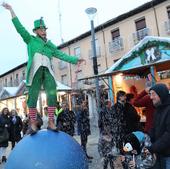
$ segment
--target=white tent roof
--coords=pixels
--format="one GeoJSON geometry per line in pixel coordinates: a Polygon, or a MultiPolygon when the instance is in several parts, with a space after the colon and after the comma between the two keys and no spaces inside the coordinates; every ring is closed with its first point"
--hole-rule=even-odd
{"type": "Polygon", "coordinates": [[[15,96],[17,92],[18,88],[19,87],[3,87],[2,91],[0,93],[0,99],[2,97],[5,92],[9,95],[9,97],[15,96]]]}
{"type": "Polygon", "coordinates": [[[61,83],[62,82],[57,81],[57,90],[60,91],[64,90],[62,91],[67,90],[71,90],[71,87],[68,86],[61,83]]]}

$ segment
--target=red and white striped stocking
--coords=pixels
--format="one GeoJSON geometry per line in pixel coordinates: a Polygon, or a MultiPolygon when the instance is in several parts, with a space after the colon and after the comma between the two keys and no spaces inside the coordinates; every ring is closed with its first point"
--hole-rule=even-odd
{"type": "Polygon", "coordinates": [[[36,121],[37,113],[37,109],[35,108],[29,108],[29,115],[31,122],[36,121]]]}
{"type": "Polygon", "coordinates": [[[48,113],[49,121],[54,121],[54,115],[56,107],[48,107],[48,113]]]}

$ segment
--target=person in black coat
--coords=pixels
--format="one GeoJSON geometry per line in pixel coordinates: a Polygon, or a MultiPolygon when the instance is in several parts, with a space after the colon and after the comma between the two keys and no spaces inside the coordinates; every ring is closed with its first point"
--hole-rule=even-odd
{"type": "Polygon", "coordinates": [[[111,107],[111,102],[107,100],[105,100],[104,103],[101,104],[101,110],[99,114],[98,120],[98,124],[99,130],[102,135],[103,131],[104,133],[108,131],[104,131],[107,130],[109,129],[111,133],[113,130],[113,125],[112,127],[113,119],[113,113],[111,107]]]}
{"type": "Polygon", "coordinates": [[[125,113],[126,127],[126,134],[128,134],[135,131],[139,131],[143,129],[142,128],[140,124],[140,117],[137,112],[133,105],[131,103],[132,98],[133,100],[134,95],[130,93],[127,93],[126,96],[125,110],[124,115],[125,113]]]}
{"type": "Polygon", "coordinates": [[[62,109],[61,113],[58,114],[57,119],[57,128],[62,131],[67,133],[68,134],[72,136],[74,135],[75,128],[74,127],[76,120],[75,113],[71,110],[69,109],[69,105],[67,103],[63,103],[62,105],[62,109]]]}
{"type": "Polygon", "coordinates": [[[18,115],[17,111],[14,109],[12,111],[11,109],[11,114],[10,119],[11,123],[10,128],[9,132],[10,130],[10,137],[9,139],[12,143],[12,149],[14,148],[15,144],[15,142],[19,142],[21,139],[21,133],[23,126],[22,120],[21,119],[18,115]]]}
{"type": "Polygon", "coordinates": [[[118,151],[118,152],[122,153],[123,141],[125,136],[130,133],[138,130],[142,130],[142,128],[140,126],[140,117],[135,109],[130,102],[130,100],[132,97],[132,95],[127,93],[121,90],[117,92],[117,102],[112,106],[113,118],[112,123],[113,127],[112,132],[113,130],[113,140],[118,151]]]}
{"type": "Polygon", "coordinates": [[[7,138],[2,140],[2,142],[0,139],[0,163],[2,162],[6,162],[7,158],[6,160],[6,149],[8,146],[9,136],[10,120],[9,116],[10,112],[9,114],[9,109],[6,107],[4,108],[3,109],[0,116],[0,136],[1,138],[5,137],[7,138]],[[9,135],[7,137],[3,135],[5,134],[3,134],[4,132],[5,129],[7,131],[5,135],[9,135]]]}
{"type": "Polygon", "coordinates": [[[149,134],[151,138],[152,145],[149,147],[148,148],[150,152],[155,153],[156,153],[157,157],[157,161],[155,166],[154,169],[169,169],[170,167],[170,96],[169,91],[166,85],[159,83],[161,84],[157,84],[150,88],[149,93],[154,105],[156,109],[156,111],[154,114],[154,121],[153,126],[149,134]]]}
{"type": "Polygon", "coordinates": [[[91,134],[90,127],[89,110],[88,112],[87,102],[85,101],[83,101],[80,108],[77,113],[77,122],[78,134],[80,135],[81,145],[86,154],[87,158],[89,159],[93,159],[93,157],[89,156],[87,153],[87,148],[88,136],[91,134]]]}
{"type": "Polygon", "coordinates": [[[124,91],[120,90],[121,91],[118,91],[116,95],[117,99],[117,101],[112,107],[113,117],[112,126],[113,124],[113,128],[112,132],[113,131],[112,135],[113,137],[113,141],[115,145],[115,149],[117,150],[117,153],[121,153],[122,152],[123,142],[125,135],[127,134],[126,129],[127,123],[125,117],[125,111],[126,97],[126,93],[124,91]]]}

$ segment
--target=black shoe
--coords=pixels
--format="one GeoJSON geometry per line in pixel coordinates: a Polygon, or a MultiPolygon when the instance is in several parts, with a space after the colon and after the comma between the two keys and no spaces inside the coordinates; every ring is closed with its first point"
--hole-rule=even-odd
{"type": "Polygon", "coordinates": [[[58,132],[59,131],[57,127],[56,128],[52,128],[48,126],[47,129],[48,130],[50,130],[54,132],[58,132]]]}
{"type": "Polygon", "coordinates": [[[6,156],[2,156],[2,162],[6,162],[7,160],[6,156]]]}
{"type": "Polygon", "coordinates": [[[93,159],[93,157],[91,156],[86,155],[88,159],[93,159]]]}

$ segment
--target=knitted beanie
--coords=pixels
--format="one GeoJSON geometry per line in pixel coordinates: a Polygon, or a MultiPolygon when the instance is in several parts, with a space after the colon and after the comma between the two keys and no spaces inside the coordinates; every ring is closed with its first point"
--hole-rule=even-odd
{"type": "Polygon", "coordinates": [[[157,84],[152,87],[151,87],[149,91],[153,90],[154,91],[155,91],[160,98],[160,99],[162,103],[168,98],[169,92],[168,88],[165,84],[161,83],[157,84]]]}

